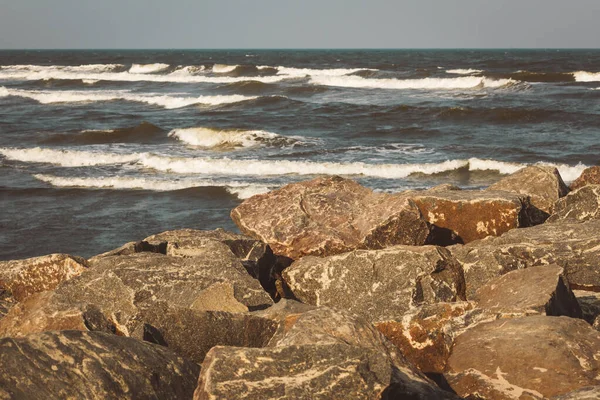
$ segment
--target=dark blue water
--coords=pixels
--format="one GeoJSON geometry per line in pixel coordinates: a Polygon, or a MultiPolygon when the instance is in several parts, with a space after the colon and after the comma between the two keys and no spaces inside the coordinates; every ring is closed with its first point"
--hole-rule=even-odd
{"type": "Polygon", "coordinates": [[[469,188],[484,187],[528,164],[543,163],[556,165],[566,181],[574,180],[585,166],[598,163],[600,123],[600,50],[346,50],[128,51],[0,51],[0,207],[0,260],[60,252],[90,256],[163,230],[185,227],[208,229],[219,227],[235,230],[228,213],[243,199],[288,183],[326,174],[348,176],[378,191],[396,192],[410,188],[423,188],[446,182],[469,188]]]}

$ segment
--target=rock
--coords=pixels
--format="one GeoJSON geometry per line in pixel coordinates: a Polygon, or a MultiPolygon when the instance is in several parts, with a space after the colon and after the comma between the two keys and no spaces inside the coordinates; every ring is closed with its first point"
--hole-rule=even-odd
{"type": "Polygon", "coordinates": [[[488,190],[513,192],[530,196],[532,205],[536,207],[541,211],[536,218],[533,219],[533,224],[543,223],[548,216],[553,213],[555,201],[569,193],[569,189],[565,184],[556,168],[548,166],[528,166],[502,179],[488,188],[488,190]]]}
{"type": "MultiPolygon", "coordinates": [[[[7,331],[2,327],[10,324],[12,335],[27,324],[21,316],[29,314],[56,316],[62,313],[79,315],[89,304],[95,306],[113,323],[120,334],[129,336],[141,323],[137,317],[143,311],[162,301],[173,307],[200,309],[208,304],[204,291],[208,290],[211,296],[219,296],[223,303],[215,302],[209,308],[217,308],[222,303],[224,309],[230,310],[239,303],[251,310],[265,308],[272,304],[270,296],[263,290],[258,281],[252,278],[237,258],[229,250],[190,258],[173,257],[152,253],[141,253],[121,256],[103,257],[94,261],[92,267],[78,277],[65,282],[52,293],[46,301],[28,305],[20,314],[10,312],[0,323],[0,336],[5,335],[7,331]],[[233,298],[230,297],[231,289],[227,290],[228,285],[233,285],[233,298]],[[11,316],[10,321],[4,321],[11,316]]],[[[43,317],[36,326],[39,330],[44,330],[43,317]]]]}
{"type": "Polygon", "coordinates": [[[600,314],[600,293],[596,292],[578,290],[573,291],[582,311],[582,318],[586,320],[588,323],[593,324],[596,319],[600,314]]]}
{"type": "Polygon", "coordinates": [[[525,269],[512,271],[493,279],[476,291],[474,298],[478,307],[502,314],[515,314],[526,313],[543,314],[549,316],[566,316],[576,318],[582,318],[582,312],[576,298],[562,274],[564,269],[556,265],[533,266],[525,269]]]}
{"type": "Polygon", "coordinates": [[[554,397],[550,400],[595,400],[600,399],[600,386],[589,386],[591,387],[586,387],[566,394],[554,397]]]}
{"type": "Polygon", "coordinates": [[[297,299],[305,303],[315,305],[326,305],[333,308],[347,310],[360,315],[373,322],[395,320],[402,317],[409,308],[422,304],[452,301],[464,298],[464,281],[461,268],[445,248],[432,246],[395,246],[381,250],[358,250],[343,254],[321,258],[311,256],[303,258],[295,262],[283,272],[283,278],[297,299]]]}
{"type": "Polygon", "coordinates": [[[567,220],[586,221],[592,219],[600,219],[600,185],[588,185],[570,193],[556,202],[554,213],[548,218],[547,222],[549,223],[567,220]]]}
{"type": "Polygon", "coordinates": [[[269,244],[274,253],[295,259],[308,255],[327,256],[359,249],[378,249],[398,244],[413,245],[425,244],[429,235],[429,227],[412,201],[398,196],[382,193],[375,193],[353,181],[339,177],[327,177],[287,185],[282,188],[265,194],[253,196],[231,211],[231,217],[243,233],[269,244]]]}
{"type": "Polygon", "coordinates": [[[54,289],[59,284],[80,274],[88,267],[87,262],[82,258],[64,254],[51,254],[49,255],[20,260],[0,261],[0,288],[11,292],[15,300],[21,301],[33,293],[54,289]]]}
{"type": "Polygon", "coordinates": [[[600,166],[593,166],[585,169],[582,173],[576,180],[571,183],[570,188],[571,190],[575,190],[587,185],[596,185],[600,184],[600,166]]]}
{"type": "Polygon", "coordinates": [[[267,345],[278,327],[278,322],[265,318],[253,315],[215,311],[200,311],[168,306],[163,302],[147,310],[139,318],[145,323],[134,333],[135,337],[166,346],[176,353],[201,365],[207,352],[216,345],[222,345],[244,347],[263,347],[267,345]]]}
{"type": "Polygon", "coordinates": [[[498,192],[475,190],[449,190],[442,187],[437,187],[429,190],[404,192],[402,195],[414,201],[423,216],[430,224],[434,225],[430,239],[430,244],[445,245],[460,243],[466,243],[489,236],[498,236],[512,229],[529,225],[530,206],[528,197],[507,192],[498,192]]]}
{"type": "Polygon", "coordinates": [[[169,399],[191,398],[195,389],[199,370],[198,365],[182,358],[162,347],[123,337],[93,332],[65,331],[61,332],[48,332],[32,335],[22,338],[0,338],[0,398],[56,399],[61,398],[112,399],[148,399],[152,398],[169,399]]]}
{"type": "Polygon", "coordinates": [[[15,305],[16,301],[10,292],[3,289],[0,289],[0,320],[8,313],[11,308],[15,305]]]}
{"type": "Polygon", "coordinates": [[[585,321],[564,317],[531,316],[522,318],[501,320],[482,324],[468,330],[457,338],[448,361],[446,377],[449,384],[460,396],[478,395],[487,399],[540,398],[564,394],[586,386],[596,385],[600,362],[600,333],[592,329],[585,321]]]}
{"type": "Polygon", "coordinates": [[[466,283],[467,298],[471,299],[477,290],[493,278],[514,270],[541,265],[556,264],[564,268],[564,274],[572,290],[585,290],[600,291],[600,269],[597,264],[600,254],[600,221],[593,220],[585,222],[573,222],[565,221],[558,224],[544,224],[533,227],[512,230],[499,237],[491,237],[463,245],[456,245],[448,248],[462,266],[466,283]]]}

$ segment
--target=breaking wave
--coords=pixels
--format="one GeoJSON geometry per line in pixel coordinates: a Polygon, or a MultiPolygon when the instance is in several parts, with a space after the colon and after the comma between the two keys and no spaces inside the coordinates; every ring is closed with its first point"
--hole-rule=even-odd
{"type": "Polygon", "coordinates": [[[448,70],[445,72],[452,74],[466,75],[477,74],[484,72],[483,70],[475,69],[450,69],[452,70],[448,70]]]}
{"type": "Polygon", "coordinates": [[[133,163],[138,161],[142,155],[137,153],[129,154],[122,154],[99,152],[63,150],[50,149],[37,147],[35,148],[27,148],[23,149],[13,148],[0,148],[0,153],[7,159],[24,162],[41,163],[48,163],[65,167],[77,167],[118,164],[133,163]]]}
{"type": "MultiPolygon", "coordinates": [[[[294,68],[286,67],[278,66],[280,67],[275,67],[278,75],[281,75],[293,77],[303,77],[307,76],[316,77],[324,77],[343,76],[352,74],[361,71],[378,71],[375,69],[362,68],[346,69],[318,69],[298,68],[294,68]]],[[[264,66],[261,68],[268,68],[270,67],[264,66]]]]}
{"type": "Polygon", "coordinates": [[[286,137],[271,132],[260,130],[221,130],[202,127],[176,129],[169,132],[168,136],[175,138],[188,144],[194,146],[213,148],[228,149],[242,147],[271,146],[291,146],[300,142],[298,138],[286,137]]]}
{"type": "Polygon", "coordinates": [[[595,82],[600,81],[600,72],[593,72],[580,71],[572,73],[577,82],[595,82]]]}
{"type": "Polygon", "coordinates": [[[147,74],[156,73],[164,71],[170,67],[170,65],[161,63],[155,63],[153,64],[133,64],[129,70],[129,73],[134,74],[147,74]]]}
{"type": "Polygon", "coordinates": [[[409,79],[402,80],[398,79],[368,79],[357,76],[323,76],[311,78],[310,83],[318,85],[357,88],[392,89],[464,89],[487,88],[497,88],[510,85],[517,83],[510,79],[505,79],[495,80],[482,77],[437,78],[409,79]]]}
{"type": "Polygon", "coordinates": [[[214,64],[211,70],[215,73],[227,73],[232,72],[239,66],[237,65],[230,65],[218,64],[214,64]]]}

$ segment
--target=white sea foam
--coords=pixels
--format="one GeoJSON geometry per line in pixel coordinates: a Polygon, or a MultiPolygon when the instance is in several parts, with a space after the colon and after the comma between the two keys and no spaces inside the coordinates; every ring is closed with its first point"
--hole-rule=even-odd
{"type": "Polygon", "coordinates": [[[129,163],[138,161],[141,155],[139,154],[126,154],[106,153],[83,151],[59,150],[37,147],[33,148],[18,149],[16,148],[0,148],[0,154],[9,159],[23,162],[42,163],[48,163],[58,165],[65,167],[74,167],[104,165],[129,163]]]}
{"type": "Polygon", "coordinates": [[[83,79],[82,81],[84,84],[88,84],[91,85],[95,84],[99,82],[98,80],[87,79],[83,79]]]}
{"type": "Polygon", "coordinates": [[[170,73],[169,76],[186,76],[195,75],[204,71],[205,71],[205,66],[201,65],[199,66],[189,66],[181,67],[170,73]]]}
{"type": "MultiPolygon", "coordinates": [[[[276,67],[278,75],[283,75],[293,77],[303,77],[307,76],[318,77],[323,77],[342,76],[347,75],[361,71],[369,70],[372,71],[378,71],[375,69],[362,68],[346,69],[319,69],[297,68],[293,68],[280,66],[276,67]]],[[[262,68],[272,68],[267,66],[262,66],[262,68]]]]}
{"type": "Polygon", "coordinates": [[[509,79],[494,80],[483,77],[434,78],[412,79],[401,80],[399,79],[369,79],[358,76],[323,76],[311,78],[310,83],[317,85],[342,87],[363,88],[388,89],[457,89],[496,88],[506,86],[516,82],[509,79]]]}
{"type": "Polygon", "coordinates": [[[0,96],[15,96],[33,99],[43,104],[64,103],[74,103],[97,102],[120,100],[135,102],[141,102],[149,104],[161,106],[167,109],[172,109],[184,107],[196,104],[213,105],[232,103],[256,99],[256,96],[231,95],[199,96],[200,97],[179,97],[164,95],[145,95],[135,94],[128,91],[47,91],[11,89],[0,87],[0,96]]]}
{"type": "Polygon", "coordinates": [[[452,70],[447,70],[446,72],[451,74],[468,75],[482,73],[483,71],[484,70],[472,69],[450,69],[452,70]]]}
{"type": "Polygon", "coordinates": [[[542,162],[541,165],[546,165],[556,167],[565,183],[570,183],[579,177],[583,171],[589,166],[580,163],[574,166],[566,165],[568,164],[558,164],[546,163],[542,162]]]}
{"type": "Polygon", "coordinates": [[[134,74],[144,74],[157,73],[165,70],[169,68],[169,64],[159,63],[154,63],[152,64],[133,64],[129,70],[129,73],[134,74]]]}
{"type": "Polygon", "coordinates": [[[254,195],[268,192],[271,188],[265,185],[231,181],[233,182],[220,182],[213,180],[172,180],[126,177],[63,177],[41,174],[35,174],[34,178],[50,184],[55,187],[68,187],[91,188],[107,188],[119,190],[140,190],[163,191],[173,191],[196,187],[223,187],[230,193],[241,199],[245,199],[254,195]]]}
{"type": "Polygon", "coordinates": [[[169,132],[168,136],[176,138],[190,145],[210,148],[221,147],[253,147],[275,142],[289,143],[290,144],[297,142],[297,140],[281,136],[275,133],[261,130],[220,130],[202,127],[195,127],[193,128],[176,129],[169,132]]]}
{"type": "Polygon", "coordinates": [[[239,66],[237,65],[228,65],[220,64],[217,64],[213,65],[212,70],[215,73],[228,73],[233,71],[239,66]]]}
{"type": "Polygon", "coordinates": [[[0,66],[0,71],[28,71],[32,72],[55,71],[60,71],[82,73],[82,72],[93,73],[98,73],[111,72],[125,67],[121,64],[87,64],[89,65],[69,66],[51,66],[29,65],[16,65],[0,66]]]}
{"type": "Polygon", "coordinates": [[[595,82],[600,81],[600,72],[595,72],[580,71],[572,73],[577,82],[595,82]]]}

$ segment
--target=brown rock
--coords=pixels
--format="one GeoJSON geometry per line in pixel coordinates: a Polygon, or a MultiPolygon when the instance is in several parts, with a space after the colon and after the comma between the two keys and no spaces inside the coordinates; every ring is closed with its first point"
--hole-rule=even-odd
{"type": "Polygon", "coordinates": [[[554,203],[569,192],[569,188],[565,184],[556,168],[547,166],[528,166],[502,179],[488,188],[488,190],[498,190],[512,192],[530,196],[532,205],[538,208],[541,212],[533,221],[534,224],[541,223],[554,211],[554,203]]]}
{"type": "Polygon", "coordinates": [[[600,314],[600,292],[594,292],[578,290],[572,291],[576,297],[582,311],[582,316],[588,323],[593,324],[596,319],[600,314]]]}
{"type": "Polygon", "coordinates": [[[11,308],[15,305],[16,301],[10,292],[3,289],[0,289],[0,320],[6,315],[11,308]]]}
{"type": "Polygon", "coordinates": [[[598,268],[598,260],[600,256],[600,221],[593,220],[582,223],[565,221],[558,224],[543,224],[534,227],[512,230],[499,237],[491,237],[464,245],[458,245],[448,248],[463,267],[466,284],[467,299],[471,299],[477,290],[493,278],[514,270],[541,265],[556,264],[564,268],[564,274],[572,289],[600,291],[600,268],[598,268]]]}
{"type": "Polygon", "coordinates": [[[242,232],[269,244],[275,253],[295,259],[308,255],[328,256],[358,249],[378,249],[398,244],[419,245],[426,243],[429,233],[429,227],[412,201],[398,196],[381,193],[375,193],[353,181],[339,177],[327,177],[288,185],[280,189],[261,195],[257,195],[245,201],[231,212],[231,216],[242,232]]]}
{"type": "Polygon", "coordinates": [[[347,310],[360,315],[373,322],[393,320],[400,318],[413,306],[464,299],[464,282],[461,269],[448,251],[442,247],[428,246],[395,246],[380,250],[358,250],[343,254],[321,258],[312,256],[301,258],[284,271],[283,277],[293,294],[300,300],[308,304],[323,305],[338,309],[347,310]]]}
{"type": "Polygon", "coordinates": [[[563,275],[563,268],[556,265],[547,265],[530,267],[525,269],[512,271],[493,279],[476,291],[474,298],[478,307],[502,314],[518,314],[522,313],[543,314],[550,316],[567,316],[575,318],[582,318],[582,312],[576,298],[563,275]]]}
{"type": "Polygon", "coordinates": [[[87,263],[83,258],[62,254],[51,254],[49,255],[20,260],[0,261],[0,288],[11,292],[13,297],[18,301],[21,301],[30,295],[35,293],[53,289],[59,284],[80,274],[87,269],[87,263]]]}
{"type": "Polygon", "coordinates": [[[587,185],[596,185],[600,184],[600,166],[593,166],[585,169],[582,173],[576,180],[571,183],[570,188],[571,190],[575,190],[587,185]]]}
{"type": "Polygon", "coordinates": [[[589,386],[591,387],[586,387],[566,394],[554,397],[550,400],[595,400],[600,399],[600,386],[589,386]]]}
{"type": "Polygon", "coordinates": [[[554,213],[547,220],[548,223],[566,220],[586,221],[593,219],[600,219],[600,185],[588,185],[570,193],[556,202],[554,213]]]}
{"type": "Polygon", "coordinates": [[[501,320],[482,324],[468,330],[456,339],[448,364],[447,381],[459,396],[479,395],[487,399],[516,399],[550,397],[570,392],[583,387],[596,384],[600,361],[600,333],[592,329],[585,321],[564,317],[531,316],[522,318],[501,320]]]}
{"type": "Polygon", "coordinates": [[[115,335],[92,332],[64,331],[62,332],[46,332],[17,339],[11,338],[0,339],[0,398],[5,399],[85,399],[176,399],[191,398],[195,389],[199,370],[198,365],[183,359],[162,347],[115,335]]]}

